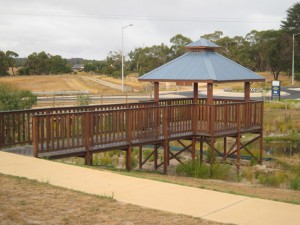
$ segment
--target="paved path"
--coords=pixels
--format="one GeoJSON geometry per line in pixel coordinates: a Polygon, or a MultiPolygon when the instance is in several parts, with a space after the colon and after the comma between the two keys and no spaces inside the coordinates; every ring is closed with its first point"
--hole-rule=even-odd
{"type": "Polygon", "coordinates": [[[117,200],[123,202],[166,211],[200,217],[204,219],[222,222],[247,225],[253,224],[272,225],[292,224],[298,225],[300,220],[300,206],[296,205],[252,198],[183,186],[121,175],[110,172],[101,171],[39,159],[0,151],[0,173],[23,177],[49,183],[58,186],[89,193],[100,195],[113,196],[117,200]]]}

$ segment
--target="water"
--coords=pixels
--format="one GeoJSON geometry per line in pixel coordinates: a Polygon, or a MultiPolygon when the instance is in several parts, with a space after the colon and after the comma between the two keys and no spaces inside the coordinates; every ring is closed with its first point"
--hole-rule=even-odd
{"type": "Polygon", "coordinates": [[[277,156],[282,155],[291,157],[297,154],[300,154],[300,142],[294,142],[276,141],[270,141],[264,143],[264,148],[267,156],[268,155],[273,156],[277,156]]]}

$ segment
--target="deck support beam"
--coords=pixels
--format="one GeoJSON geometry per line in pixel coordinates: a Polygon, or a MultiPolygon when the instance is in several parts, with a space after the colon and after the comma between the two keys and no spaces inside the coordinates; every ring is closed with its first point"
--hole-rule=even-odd
{"type": "Polygon", "coordinates": [[[86,153],[85,160],[85,165],[92,166],[93,164],[93,153],[92,155],[89,151],[86,153]]]}
{"type": "Polygon", "coordinates": [[[261,131],[260,134],[260,139],[259,137],[260,141],[259,139],[260,147],[260,151],[259,160],[259,164],[262,165],[263,155],[263,131],[261,131]]]}
{"type": "Polygon", "coordinates": [[[223,145],[224,150],[224,157],[227,153],[227,138],[225,135],[223,144],[224,146],[223,145]]]}
{"type": "Polygon", "coordinates": [[[164,174],[167,174],[167,170],[169,163],[169,141],[167,140],[165,140],[164,145],[164,174]]]}
{"type": "Polygon", "coordinates": [[[139,148],[139,169],[142,169],[143,162],[142,161],[142,145],[140,145],[139,148]]]}
{"type": "Polygon", "coordinates": [[[196,138],[194,135],[192,138],[192,154],[191,154],[193,162],[195,159],[195,154],[196,156],[195,152],[196,142],[196,138]]]}
{"type": "Polygon", "coordinates": [[[154,146],[154,169],[157,170],[158,166],[158,146],[156,143],[154,146]]]}
{"type": "Polygon", "coordinates": [[[236,138],[236,148],[237,156],[236,161],[237,165],[236,163],[237,167],[237,172],[239,175],[240,169],[240,151],[241,147],[240,138],[240,134],[238,134],[236,138]]]}
{"type": "Polygon", "coordinates": [[[201,137],[200,142],[200,163],[204,162],[203,161],[203,137],[201,137]]]}
{"type": "Polygon", "coordinates": [[[131,171],[132,167],[132,146],[130,145],[126,151],[126,169],[128,172],[131,171]]]}

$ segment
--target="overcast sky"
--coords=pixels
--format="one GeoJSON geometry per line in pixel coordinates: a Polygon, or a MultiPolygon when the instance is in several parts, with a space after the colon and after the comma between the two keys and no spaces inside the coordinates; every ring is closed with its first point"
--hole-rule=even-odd
{"type": "Polygon", "coordinates": [[[12,50],[16,52],[22,57],[26,57],[33,52],[45,51],[53,55],[59,54],[63,57],[68,58],[105,59],[109,51],[120,51],[122,47],[122,27],[133,23],[133,27],[124,28],[124,48],[126,53],[138,47],[157,45],[164,43],[169,45],[169,39],[177,34],[182,34],[196,41],[201,35],[212,33],[217,30],[223,31],[224,36],[244,36],[252,30],[279,29],[281,22],[286,16],[286,10],[300,0],[180,0],[0,0],[0,51],[12,50]]]}

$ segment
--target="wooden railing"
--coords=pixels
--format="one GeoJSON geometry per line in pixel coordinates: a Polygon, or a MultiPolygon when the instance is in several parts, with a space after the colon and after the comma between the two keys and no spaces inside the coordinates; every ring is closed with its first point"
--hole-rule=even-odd
{"type": "Polygon", "coordinates": [[[48,151],[64,148],[78,148],[86,146],[86,128],[89,132],[90,144],[94,145],[107,144],[124,141],[128,139],[135,141],[139,141],[163,136],[166,132],[162,129],[163,125],[167,126],[168,135],[172,136],[180,134],[192,132],[202,134],[208,134],[246,128],[256,126],[262,126],[263,103],[253,101],[246,103],[235,100],[224,100],[216,99],[213,105],[206,105],[206,99],[199,99],[198,104],[192,105],[192,99],[169,99],[162,100],[158,103],[152,102],[145,102],[125,104],[117,104],[96,106],[70,107],[4,112],[0,112],[0,147],[32,143],[33,139],[33,118],[37,118],[35,126],[38,140],[42,140],[40,147],[48,151]]]}
{"type": "MultiPolygon", "coordinates": [[[[38,109],[26,110],[14,111],[0,112],[0,147],[17,145],[32,144],[32,119],[34,115],[49,114],[55,114],[70,113],[90,111],[113,110],[131,108],[140,108],[158,105],[152,101],[147,102],[141,102],[126,104],[116,104],[98,105],[86,106],[68,107],[50,108],[38,109]]],[[[162,100],[157,104],[162,105],[173,105],[191,103],[193,99],[168,99],[166,100],[162,100]]]]}
{"type": "Polygon", "coordinates": [[[42,114],[33,116],[33,138],[35,154],[53,152],[69,149],[77,149],[93,151],[111,148],[125,148],[130,145],[137,145],[145,143],[158,142],[168,139],[184,137],[191,137],[194,135],[217,136],[225,133],[232,134],[245,131],[249,131],[249,129],[262,129],[262,123],[263,102],[249,102],[245,103],[232,103],[216,105],[205,105],[195,104],[155,106],[95,111],[78,112],[57,114],[42,114]]]}

